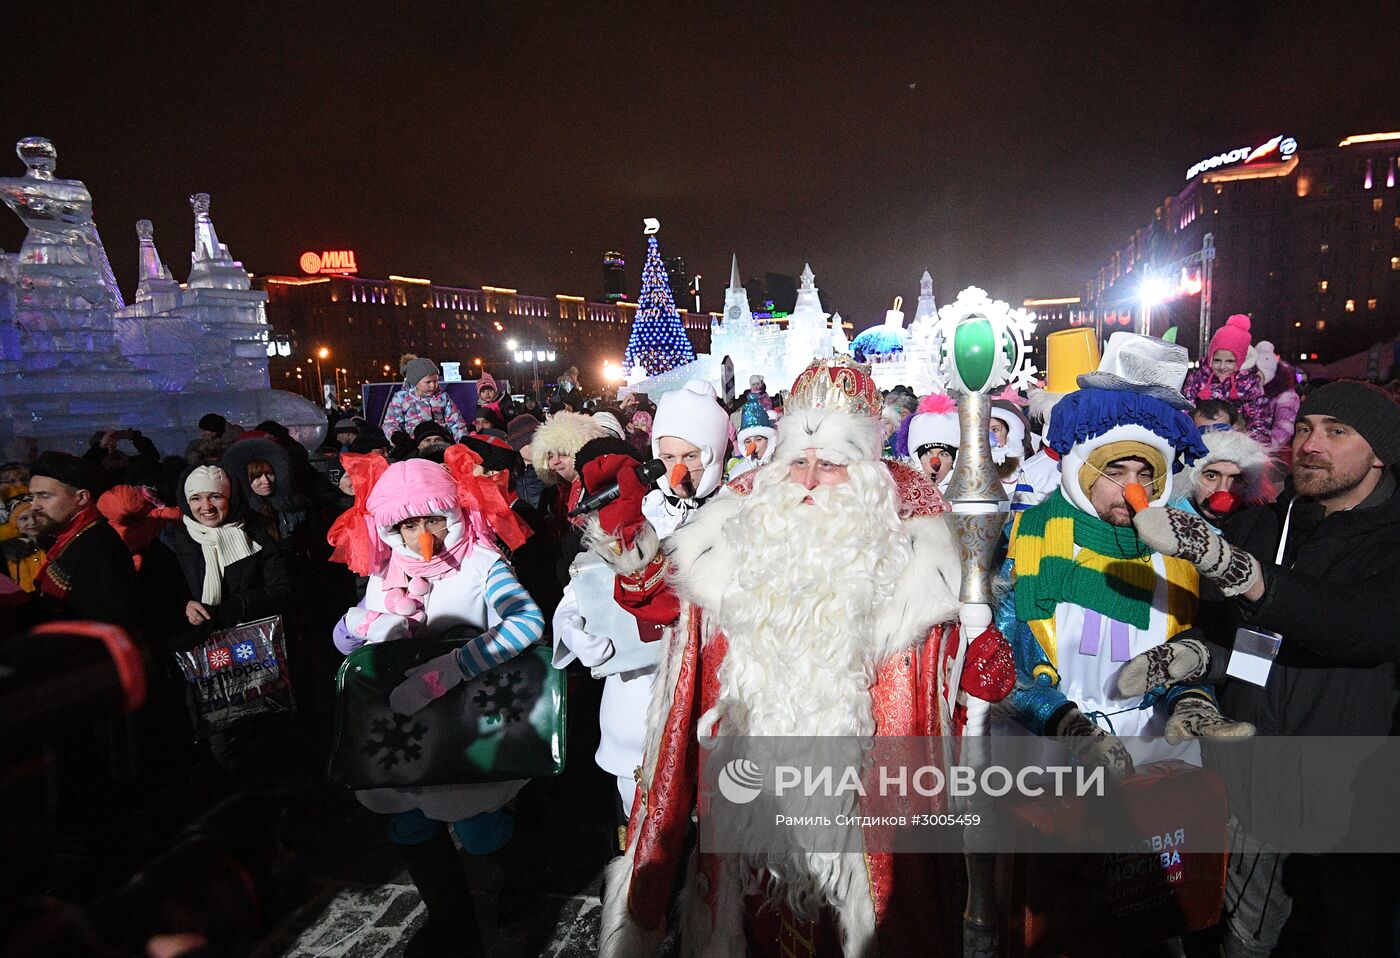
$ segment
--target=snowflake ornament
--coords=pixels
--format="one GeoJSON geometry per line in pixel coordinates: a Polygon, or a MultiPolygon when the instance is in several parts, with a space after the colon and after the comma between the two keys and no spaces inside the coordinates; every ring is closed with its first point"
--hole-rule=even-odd
{"type": "Polygon", "coordinates": [[[368,740],[362,747],[365,755],[372,757],[382,750],[384,754],[377,759],[386,771],[402,761],[406,763],[422,758],[422,748],[419,743],[427,733],[427,726],[408,716],[395,714],[388,718],[377,718],[371,722],[370,731],[380,736],[368,740]]]}
{"type": "Polygon", "coordinates": [[[524,717],[525,711],[521,694],[525,683],[523,674],[518,670],[510,670],[488,677],[484,687],[474,693],[473,701],[484,718],[511,723],[518,721],[524,717]]]}
{"type": "Polygon", "coordinates": [[[1030,348],[1027,341],[1035,326],[1035,316],[1022,309],[1011,309],[1006,302],[991,299],[985,291],[976,287],[969,287],[961,292],[955,301],[940,308],[932,333],[938,377],[943,387],[966,393],[991,393],[1009,385],[1018,390],[1033,384],[1037,371],[1029,359],[1030,348]]]}

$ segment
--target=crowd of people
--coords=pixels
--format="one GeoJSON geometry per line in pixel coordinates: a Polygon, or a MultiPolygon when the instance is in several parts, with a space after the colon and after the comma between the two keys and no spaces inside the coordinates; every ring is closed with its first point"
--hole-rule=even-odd
{"type": "MultiPolygon", "coordinates": [[[[1230,316],[1193,370],[1184,347],[1119,332],[1101,350],[1090,329],[1051,334],[1043,387],[994,397],[986,440],[1008,506],[996,622],[975,636],[958,631],[960,564],[943,494],[967,448],[953,395],[878,390],[866,369],[843,359],[815,363],[777,395],[756,375],[732,402],[698,379],[652,400],[628,388],[588,399],[570,370],[547,403],[514,401],[484,374],[467,410],[449,396],[431,359],[405,356],[402,384],[377,423],[355,409],[331,414],[324,447],[308,453],[275,421],[246,426],[209,413],[182,454],[165,456],[136,430],[102,432],[83,456],[37,451],[0,467],[6,633],[49,619],[90,619],[124,626],[161,668],[152,688],[164,740],[196,732],[182,713],[186,681],[170,656],[242,623],[281,616],[300,716],[266,712],[206,738],[210,756],[232,787],[324,767],[304,717],[331,714],[339,657],[378,643],[455,639],[456,645],[404,672],[388,699],[395,713],[414,717],[443,695],[544,643],[555,667],[600,683],[598,773],[616,781],[617,856],[607,875],[601,937],[604,954],[637,954],[657,947],[677,900],[690,946],[714,954],[776,954],[784,941],[803,940],[816,954],[951,953],[962,903],[947,901],[950,865],[933,855],[896,867],[852,830],[841,856],[795,847],[760,859],[696,852],[690,835],[702,753],[715,736],[962,735],[987,703],[991,734],[1062,735],[1080,758],[1124,779],[1141,763],[1169,757],[1200,765],[1199,738],[1393,734],[1398,648],[1388,632],[1400,590],[1400,510],[1393,469],[1400,456],[1400,408],[1385,390],[1352,381],[1305,387],[1268,342],[1252,343],[1247,316],[1230,316]],[[1282,636],[1267,681],[1253,685],[1225,673],[1239,624],[1282,636]],[[1322,608],[1332,611],[1327,629],[1309,628],[1322,608]]],[[[1391,954],[1398,876],[1386,856],[1289,856],[1231,817],[1232,857],[1220,928],[1228,955],[1269,955],[1279,944],[1295,900],[1306,904],[1339,954],[1391,954]]],[[[458,852],[487,855],[511,841],[519,781],[361,789],[360,802],[380,814],[429,910],[408,954],[483,953],[458,852]]]]}

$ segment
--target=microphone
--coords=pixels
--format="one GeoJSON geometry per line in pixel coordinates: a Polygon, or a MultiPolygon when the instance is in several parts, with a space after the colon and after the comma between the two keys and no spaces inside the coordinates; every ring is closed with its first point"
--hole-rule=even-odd
{"type": "MultiPolygon", "coordinates": [[[[568,518],[574,518],[583,514],[597,510],[617,499],[620,494],[620,488],[615,481],[601,490],[581,499],[577,506],[567,514],[568,518]]],[[[651,486],[666,473],[666,468],[660,459],[654,459],[636,466],[635,473],[639,481],[645,486],[651,486]]]]}

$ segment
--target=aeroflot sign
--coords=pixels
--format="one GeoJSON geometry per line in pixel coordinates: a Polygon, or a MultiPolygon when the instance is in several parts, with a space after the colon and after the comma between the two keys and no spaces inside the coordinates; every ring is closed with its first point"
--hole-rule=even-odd
{"type": "Polygon", "coordinates": [[[1254,148],[1246,147],[1228,151],[1200,161],[1187,170],[1187,179],[1189,180],[1204,172],[1220,167],[1240,164],[1282,162],[1293,156],[1297,149],[1297,144],[1294,138],[1280,135],[1272,138],[1264,144],[1254,148]]]}

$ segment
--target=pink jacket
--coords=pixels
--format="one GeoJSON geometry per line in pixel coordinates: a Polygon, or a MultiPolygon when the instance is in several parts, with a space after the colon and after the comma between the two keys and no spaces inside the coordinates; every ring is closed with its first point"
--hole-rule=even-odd
{"type": "Polygon", "coordinates": [[[1300,398],[1297,392],[1290,389],[1283,392],[1269,400],[1272,407],[1272,437],[1274,447],[1285,448],[1290,446],[1296,424],[1296,419],[1300,404],[1300,398]]]}
{"type": "Polygon", "coordinates": [[[1209,398],[1227,401],[1239,409],[1245,421],[1247,430],[1251,437],[1266,445],[1272,445],[1273,412],[1269,400],[1265,397],[1263,384],[1256,369],[1239,371],[1222,381],[1215,379],[1210,368],[1203,367],[1190,371],[1181,390],[1186,399],[1195,404],[1207,397],[1201,394],[1208,389],[1209,398]]]}

